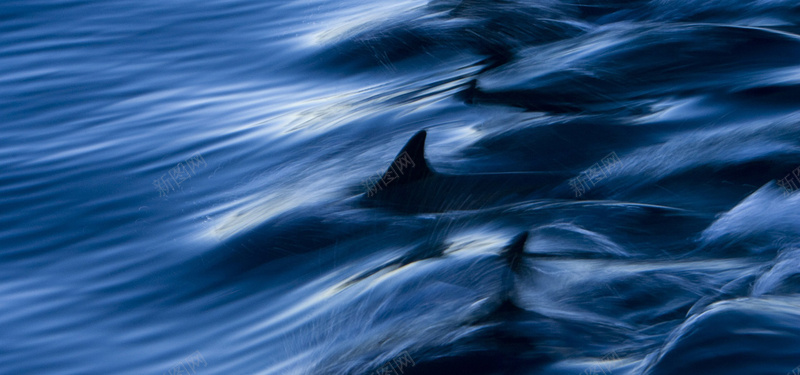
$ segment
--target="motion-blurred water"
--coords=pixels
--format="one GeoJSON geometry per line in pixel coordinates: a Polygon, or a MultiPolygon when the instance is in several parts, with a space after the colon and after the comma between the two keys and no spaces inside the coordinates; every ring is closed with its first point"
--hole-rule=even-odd
{"type": "Polygon", "coordinates": [[[787,374],[800,364],[800,199],[777,184],[800,165],[800,6],[794,1],[509,1],[310,1],[106,2],[3,1],[0,17],[0,374],[374,374],[387,364],[406,374],[787,374]],[[498,204],[453,199],[444,211],[414,213],[360,205],[366,182],[385,169],[408,139],[421,128],[428,131],[427,158],[436,170],[453,174],[548,171],[587,177],[609,153],[619,158],[615,168],[586,186],[578,196],[519,195],[498,204]],[[503,264],[496,254],[520,232],[529,233],[523,269],[512,285],[518,310],[497,310],[497,296],[504,293],[503,264]]]}

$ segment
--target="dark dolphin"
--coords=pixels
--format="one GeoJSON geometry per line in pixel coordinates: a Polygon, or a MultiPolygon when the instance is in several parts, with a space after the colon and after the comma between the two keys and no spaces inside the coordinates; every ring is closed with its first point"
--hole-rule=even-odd
{"type": "Polygon", "coordinates": [[[525,275],[527,269],[523,261],[525,244],[528,238],[528,232],[522,232],[511,240],[498,254],[502,275],[502,288],[492,306],[484,313],[463,323],[474,328],[473,333],[445,345],[417,349],[409,352],[411,358],[415,360],[414,365],[403,368],[403,374],[416,375],[451,373],[515,374],[535,369],[552,360],[549,354],[537,349],[539,338],[546,317],[517,306],[516,278],[525,275]]]}
{"type": "Polygon", "coordinates": [[[381,179],[371,185],[369,190],[362,199],[362,204],[369,207],[382,206],[402,211],[415,213],[478,209],[516,202],[534,197],[548,197],[565,198],[571,196],[564,185],[571,175],[567,173],[549,172],[529,172],[483,173],[463,175],[454,175],[436,172],[429,164],[424,155],[424,145],[427,131],[423,130],[415,134],[398,154],[381,179]]]}

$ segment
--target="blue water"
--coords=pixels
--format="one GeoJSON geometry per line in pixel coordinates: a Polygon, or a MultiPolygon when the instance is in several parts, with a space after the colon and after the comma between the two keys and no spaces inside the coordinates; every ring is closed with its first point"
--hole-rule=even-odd
{"type": "Polygon", "coordinates": [[[407,374],[785,374],[800,365],[800,196],[777,183],[800,167],[800,5],[793,1],[515,1],[511,0],[106,2],[3,1],[0,15],[0,374],[373,374],[388,363],[407,374]],[[426,157],[436,171],[454,175],[517,172],[558,172],[577,178],[588,176],[610,154],[619,159],[612,170],[579,194],[567,194],[571,179],[559,180],[556,190],[483,199],[517,187],[484,184],[470,196],[447,190],[418,192],[446,197],[443,210],[398,210],[386,205],[364,205],[366,183],[384,171],[407,140],[427,129],[426,157]],[[499,252],[519,233],[529,233],[521,270],[510,278],[499,252]],[[511,287],[515,309],[503,310],[499,300],[511,287]]]}

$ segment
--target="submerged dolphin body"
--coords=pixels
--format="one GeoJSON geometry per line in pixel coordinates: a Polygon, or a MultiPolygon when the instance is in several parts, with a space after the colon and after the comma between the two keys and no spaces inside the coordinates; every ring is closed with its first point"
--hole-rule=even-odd
{"type": "MultiPolygon", "coordinates": [[[[496,297],[485,300],[487,304],[485,309],[472,318],[466,320],[461,324],[470,328],[471,333],[446,344],[413,349],[409,349],[411,357],[416,359],[415,366],[404,368],[404,375],[427,375],[447,373],[520,373],[525,369],[530,370],[546,362],[547,356],[537,351],[541,326],[547,318],[518,306],[517,278],[525,275],[527,268],[523,261],[525,244],[528,238],[528,232],[523,232],[516,236],[494,257],[484,258],[492,268],[497,267],[502,285],[496,297]]],[[[447,282],[447,278],[441,278],[436,282],[447,282]]],[[[459,283],[464,278],[455,278],[454,282],[459,283]]]]}
{"type": "Polygon", "coordinates": [[[419,213],[426,212],[443,212],[451,210],[466,210],[479,209],[518,201],[534,194],[543,195],[567,196],[567,192],[556,189],[572,176],[565,173],[549,172],[528,172],[486,173],[463,175],[453,175],[435,172],[424,157],[424,145],[427,131],[423,130],[415,134],[398,154],[392,164],[379,181],[372,185],[369,192],[364,194],[362,202],[365,206],[383,206],[402,211],[419,213]]]}

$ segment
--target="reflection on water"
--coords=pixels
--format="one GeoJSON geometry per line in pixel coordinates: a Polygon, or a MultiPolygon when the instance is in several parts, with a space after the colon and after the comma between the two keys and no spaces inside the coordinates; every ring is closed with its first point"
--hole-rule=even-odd
{"type": "Polygon", "coordinates": [[[0,244],[0,328],[0,366],[9,374],[372,374],[388,368],[408,374],[472,373],[479,374],[774,374],[789,373],[800,365],[798,249],[800,204],[794,179],[800,160],[798,5],[791,1],[634,1],[625,3],[544,1],[232,2],[7,2],[0,6],[0,119],[0,244]],[[413,134],[427,129],[426,156],[438,177],[405,194],[410,199],[439,199],[437,210],[401,211],[389,205],[365,204],[365,182],[386,169],[413,134]],[[506,184],[526,184],[525,172],[556,172],[565,176],[552,190],[506,184]],[[505,262],[518,235],[528,233],[520,261],[510,268],[505,262]]]}

